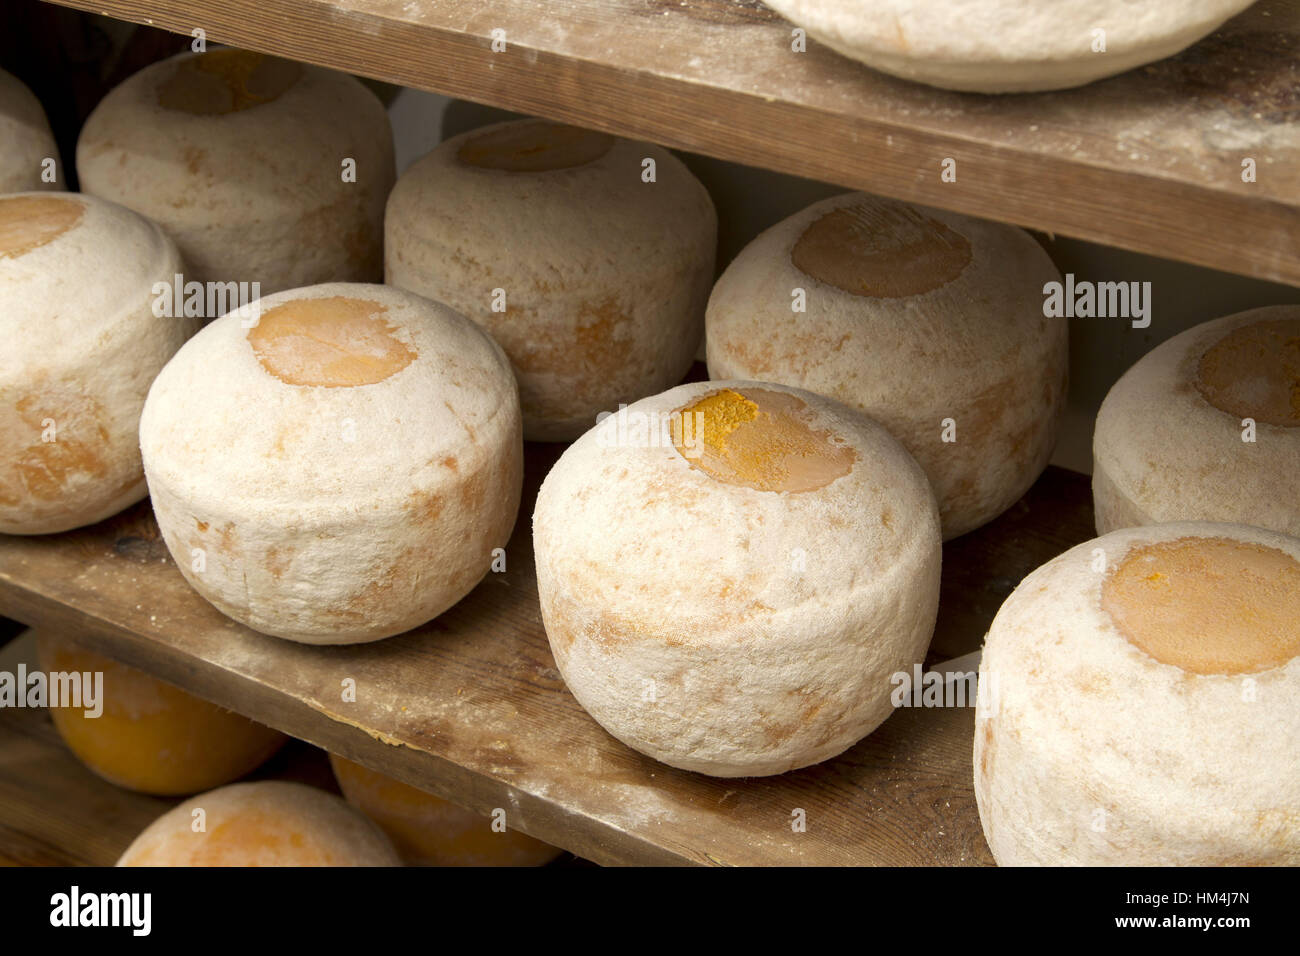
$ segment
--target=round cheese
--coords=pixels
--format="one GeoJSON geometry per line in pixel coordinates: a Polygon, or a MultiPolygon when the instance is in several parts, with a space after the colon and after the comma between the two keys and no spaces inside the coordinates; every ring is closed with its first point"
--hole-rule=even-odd
{"type": "Polygon", "coordinates": [[[330,761],[340,788],[348,801],[381,827],[408,865],[447,866],[541,866],[561,855],[561,850],[513,830],[495,831],[490,819],[331,753],[330,761]]]}
{"type": "Polygon", "coordinates": [[[146,393],[156,374],[197,328],[197,319],[154,315],[155,283],[170,285],[183,267],[175,246],[158,227],[120,206],[90,197],[63,193],[33,192],[0,196],[0,340],[4,341],[5,359],[0,364],[0,532],[12,534],[53,533],[100,521],[146,496],[136,431],[146,393]]]}
{"type": "Polygon", "coordinates": [[[260,282],[260,294],[327,281],[378,281],[382,273],[382,208],[395,177],[392,136],[384,107],[372,93],[351,76],[243,51],[220,49],[197,55],[187,53],[146,67],[110,92],[86,121],[77,146],[77,166],[83,191],[117,201],[158,222],[177,241],[190,271],[187,278],[202,282],[260,282]]]}
{"type": "Polygon", "coordinates": [[[274,781],[233,784],[193,797],[157,819],[134,840],[115,865],[122,867],[172,866],[187,867],[252,867],[397,866],[402,864],[388,839],[372,822],[337,796],[303,784],[274,781]]]}
{"type": "Polygon", "coordinates": [[[960,535],[996,517],[1026,492],[1048,463],[1063,413],[1068,371],[1067,320],[1043,316],[1043,286],[1060,276],[1038,243],[1018,228],[858,194],[844,194],[815,204],[762,233],[739,254],[715,285],[707,310],[707,356],[711,378],[774,381],[827,395],[862,411],[884,425],[924,467],[938,500],[945,539],[960,535]]]}
{"type": "Polygon", "coordinates": [[[1157,346],[1125,373],[1107,395],[1097,418],[1093,448],[1093,491],[1098,532],[1103,534],[1117,528],[1185,520],[1208,520],[1248,524],[1300,536],[1300,306],[1276,306],[1251,310],[1198,325],[1157,346]]]}
{"type": "Polygon", "coordinates": [[[1123,0],[1077,0],[1037,4],[1011,0],[770,0],[767,4],[834,50],[886,73],[947,89],[991,93],[1050,90],[1079,86],[1180,52],[1250,5],[1253,0],[1189,0],[1175,4],[1144,4],[1123,0]]]}
{"type": "Polygon", "coordinates": [[[385,281],[448,304],[483,325],[505,348],[519,379],[526,439],[567,442],[592,427],[597,414],[677,384],[689,369],[702,333],[703,312],[713,274],[717,226],[713,205],[706,191],[678,159],[659,147],[538,120],[496,124],[448,140],[404,173],[389,199],[385,224],[385,281]]]}
{"type": "Polygon", "coordinates": [[[533,529],[542,617],[558,668],[576,699],[609,733],[641,752],[673,766],[724,777],[776,774],[834,757],[874,729],[890,714],[891,675],[923,660],[934,627],[939,590],[940,536],[935,500],[919,466],[883,428],[852,409],[818,395],[769,383],[715,382],[684,385],[634,404],[591,430],[569,448],[546,477],[537,500],[533,529]]]}
{"type": "Polygon", "coordinates": [[[85,707],[50,707],[53,724],[68,747],[91,771],[119,787],[157,795],[190,794],[232,782],[262,764],[288,740],[278,732],[219,707],[149,675],[81,647],[63,637],[44,630],[37,635],[38,660],[44,673],[102,674],[102,710],[91,717],[85,707]]]}
{"type": "Polygon", "coordinates": [[[58,166],[59,152],[44,111],[39,101],[23,83],[11,74],[0,69],[0,194],[37,190],[55,190],[63,188],[63,171],[58,166]],[[55,161],[56,182],[44,182],[44,163],[48,158],[55,161]]]}
{"type": "Polygon", "coordinates": [[[1300,539],[1246,526],[1205,522],[1180,522],[1116,531],[1067,551],[1029,575],[1000,609],[989,631],[981,663],[974,749],[975,790],[984,831],[996,860],[1003,865],[1233,866],[1300,863],[1300,711],[1296,705],[1300,676],[1300,539]]]}
{"type": "Polygon", "coordinates": [[[308,643],[344,643],[374,640],[409,629],[441,613],[470,591],[490,569],[494,550],[505,546],[516,516],[522,483],[522,441],[517,391],[506,357],[478,326],[438,303],[383,285],[335,283],[277,293],[209,324],[166,366],[150,391],[141,421],[140,442],[155,514],[171,556],[196,590],[223,612],[258,631],[308,643]]]}

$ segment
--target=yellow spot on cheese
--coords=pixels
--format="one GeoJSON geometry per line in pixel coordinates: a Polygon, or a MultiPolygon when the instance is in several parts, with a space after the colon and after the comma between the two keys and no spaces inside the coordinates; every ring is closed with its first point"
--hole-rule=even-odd
{"type": "Polygon", "coordinates": [[[855,295],[880,298],[899,298],[921,295],[956,279],[971,261],[970,241],[942,223],[905,204],[885,200],[865,199],[826,213],[811,224],[794,244],[791,255],[793,265],[808,276],[855,295]]]}
{"type": "Polygon", "coordinates": [[[538,120],[513,123],[469,138],[458,149],[457,158],[463,165],[514,172],[542,172],[579,167],[598,160],[611,150],[617,139],[605,133],[538,120]]]}
{"type": "Polygon", "coordinates": [[[86,211],[82,201],[68,197],[45,197],[15,196],[0,199],[0,258],[16,259],[53,241],[77,225],[86,211]]]}
{"type": "Polygon", "coordinates": [[[45,672],[102,673],[102,713],[97,717],[86,716],[85,708],[61,707],[49,709],[54,725],[71,751],[95,773],[118,786],[158,795],[177,795],[198,792],[229,783],[258,767],[288,739],[278,732],[223,709],[134,669],[41,631],[37,639],[39,663],[45,672]]]}
{"type": "Polygon", "coordinates": [[[158,92],[158,103],[165,108],[200,115],[222,115],[241,111],[271,102],[280,97],[302,77],[303,67],[297,63],[243,50],[220,49],[182,60],[158,92]]]}
{"type": "Polygon", "coordinates": [[[849,473],[858,455],[853,449],[826,430],[818,430],[809,423],[807,405],[795,395],[764,389],[747,389],[745,395],[730,388],[707,394],[675,412],[672,427],[674,447],[692,466],[725,483],[750,487],[762,491],[803,492],[818,489],[849,473]]]}
{"type": "Polygon", "coordinates": [[[1189,537],[1134,547],[1102,583],[1102,607],[1125,638],[1157,660],[1196,674],[1232,674],[1257,672],[1281,666],[1300,653],[1300,562],[1278,549],[1228,539],[1189,537]]]}
{"type": "Polygon", "coordinates": [[[1259,422],[1286,427],[1300,426],[1300,311],[1295,318],[1265,320],[1237,328],[1225,336],[1202,355],[1197,370],[1197,386],[1201,394],[1211,405],[1238,418],[1252,418],[1259,422]]]}
{"type": "Polygon", "coordinates": [[[328,387],[351,387],[378,383],[401,371],[417,357],[416,351],[393,335],[395,328],[382,317],[387,308],[377,302],[346,297],[293,300],[267,310],[248,334],[249,341],[259,361],[268,372],[287,384],[328,387]]]}

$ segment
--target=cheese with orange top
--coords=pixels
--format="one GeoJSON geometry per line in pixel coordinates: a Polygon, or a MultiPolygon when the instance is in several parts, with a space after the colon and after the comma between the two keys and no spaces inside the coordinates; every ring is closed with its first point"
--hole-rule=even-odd
{"type": "Polygon", "coordinates": [[[1122,529],[1077,546],[1030,574],[1004,603],[989,631],[981,662],[974,751],[975,791],[986,838],[998,863],[1006,865],[1115,865],[1136,866],[1297,865],[1300,853],[1300,710],[1295,705],[1300,676],[1300,539],[1263,529],[1213,522],[1177,522],[1122,529]]]}
{"type": "Polygon", "coordinates": [[[339,797],[308,785],[277,781],[234,784],[195,796],[158,818],[137,837],[118,860],[117,867],[177,866],[184,867],[267,867],[399,866],[402,862],[390,842],[377,826],[339,797]]]}
{"type": "Polygon", "coordinates": [[[144,497],[145,485],[138,444],[138,424],[147,391],[156,374],[198,327],[197,319],[154,314],[154,285],[170,282],[183,267],[176,247],[156,225],[114,203],[79,194],[32,192],[0,196],[0,335],[6,354],[0,365],[0,533],[35,534],[58,532],[100,521],[144,497]]]}
{"type": "Polygon", "coordinates": [[[576,699],[610,733],[635,749],[673,766],[723,777],[773,775],[833,757],[870,732],[891,713],[891,677],[925,658],[938,603],[940,540],[937,507],[924,473],[903,447],[876,422],[829,398],[771,383],[727,381],[680,386],[611,415],[573,444],[546,477],[537,500],[533,528],[542,617],[558,668],[576,699]]]}
{"type": "Polygon", "coordinates": [[[152,386],[141,420],[140,443],[155,516],[168,548],[187,581],[219,610],[261,632],[309,643],[351,643],[382,639],[433,618],[464,597],[487,573],[512,532],[522,486],[522,438],[517,390],[506,356],[483,330],[447,307],[388,285],[332,283],[278,293],[208,324],[165,368],[152,386]]]}
{"type": "Polygon", "coordinates": [[[382,275],[382,223],[384,203],[396,177],[392,135],[384,105],[357,80],[345,74],[240,50],[216,49],[200,54],[186,53],[148,66],[112,90],[87,119],[77,144],[77,166],[83,191],[122,203],[159,223],[178,244],[188,266],[187,281],[260,283],[260,295],[325,281],[377,281],[382,275]]]}
{"type": "Polygon", "coordinates": [[[71,751],[93,772],[119,787],[157,795],[185,795],[229,783],[258,767],[288,740],[282,734],[215,705],[138,670],[95,653],[47,630],[37,633],[38,658],[43,672],[103,673],[102,712],[92,718],[82,708],[58,707],[49,709],[54,725],[71,751]]]}
{"type": "Polygon", "coordinates": [[[383,829],[405,861],[411,865],[448,866],[540,866],[561,855],[561,850],[514,830],[495,831],[491,819],[331,753],[330,761],[340,788],[346,799],[383,829]]]}
{"type": "Polygon", "coordinates": [[[1098,532],[1171,521],[1202,520],[1242,523],[1300,536],[1300,305],[1258,308],[1202,323],[1162,343],[1131,367],[1109,392],[1098,414],[1093,443],[1093,491],[1098,532]]]}

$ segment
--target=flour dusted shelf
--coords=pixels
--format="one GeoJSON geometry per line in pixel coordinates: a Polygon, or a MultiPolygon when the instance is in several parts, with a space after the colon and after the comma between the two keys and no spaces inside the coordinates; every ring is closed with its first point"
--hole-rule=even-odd
{"type": "Polygon", "coordinates": [[[805,53],[791,52],[791,25],[754,0],[57,0],[64,5],[186,34],[201,27],[208,39],[797,175],[1241,274],[1300,285],[1300,0],[1262,0],[1183,54],[1083,88],[1055,93],[996,97],[946,92],[885,77],[812,42],[805,53]],[[941,163],[956,159],[957,182],[941,182],[941,163]],[[492,31],[505,30],[505,52],[491,52],[492,31]],[[1255,161],[1256,182],[1242,182],[1243,160],[1255,161]]]}

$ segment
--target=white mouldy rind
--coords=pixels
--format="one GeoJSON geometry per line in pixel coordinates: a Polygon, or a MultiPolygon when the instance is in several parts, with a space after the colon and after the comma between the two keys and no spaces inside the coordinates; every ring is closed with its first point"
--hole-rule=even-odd
{"type": "Polygon", "coordinates": [[[516,385],[503,352],[480,328],[447,307],[395,288],[370,284],[332,283],[278,293],[211,323],[179,353],[153,384],[141,423],[140,438],[153,506],[167,546],[188,581],[221,611],[258,631],[307,643],[366,642],[404,631],[443,612],[470,591],[489,570],[495,548],[505,547],[517,513],[522,481],[522,437],[516,385]],[[249,312],[260,316],[251,330],[249,312]]]}
{"type": "MultiPolygon", "coordinates": [[[[752,414],[758,466],[712,472],[673,446],[615,437],[616,417],[579,438],[546,476],[537,500],[533,526],[541,613],[558,667],[574,697],[604,728],[627,745],[672,766],[722,777],[774,775],[831,758],[869,733],[891,713],[891,676],[923,659],[936,621],[941,553],[937,509],[923,472],[902,446],[874,421],[828,398],[770,383],[714,382],[682,385],[629,406],[626,415],[669,415],[677,409],[709,408],[704,429],[752,414]],[[801,490],[780,490],[802,470],[801,490]]],[[[738,429],[720,437],[728,448],[740,439],[738,429]]]]}

